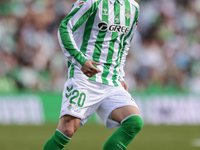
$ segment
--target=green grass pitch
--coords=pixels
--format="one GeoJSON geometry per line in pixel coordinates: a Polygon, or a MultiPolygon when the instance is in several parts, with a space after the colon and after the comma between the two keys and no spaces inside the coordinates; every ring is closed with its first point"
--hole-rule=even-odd
{"type": "MultiPolygon", "coordinates": [[[[127,150],[199,150],[200,148],[200,132],[200,126],[155,126],[145,125],[141,131],[134,140],[129,146],[127,150]]],[[[42,150],[42,148],[47,139],[51,136],[56,128],[56,124],[52,125],[32,126],[6,126],[0,125],[0,150],[42,150]]],[[[63,150],[101,150],[105,141],[115,130],[110,130],[103,126],[99,125],[90,124],[86,124],[85,126],[79,128],[68,145],[63,150]]]]}

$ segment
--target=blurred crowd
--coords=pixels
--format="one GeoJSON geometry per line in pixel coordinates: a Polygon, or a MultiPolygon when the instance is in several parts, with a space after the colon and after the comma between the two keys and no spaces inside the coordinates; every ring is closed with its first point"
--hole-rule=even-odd
{"type": "MultiPolygon", "coordinates": [[[[136,32],[132,42],[131,48],[127,57],[125,68],[126,75],[125,79],[130,87],[130,90],[144,90],[156,86],[160,88],[172,87],[177,89],[195,92],[200,92],[200,25],[199,21],[200,15],[200,0],[136,0],[140,5],[140,13],[137,32],[136,32]]],[[[0,3],[0,92],[12,92],[22,90],[51,91],[62,91],[67,73],[67,61],[60,48],[57,38],[57,30],[62,20],[69,12],[75,0],[11,0],[1,0],[0,3]]]]}

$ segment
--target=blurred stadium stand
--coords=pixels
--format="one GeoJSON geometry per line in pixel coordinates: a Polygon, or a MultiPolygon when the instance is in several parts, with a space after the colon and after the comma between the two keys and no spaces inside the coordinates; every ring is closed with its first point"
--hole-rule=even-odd
{"type": "MultiPolygon", "coordinates": [[[[200,93],[200,25],[198,21],[200,17],[200,0],[136,0],[139,2],[141,11],[138,26],[138,30],[134,37],[131,48],[127,57],[127,62],[125,67],[126,75],[126,80],[129,84],[131,91],[144,90],[152,88],[159,89],[164,89],[171,88],[178,91],[187,91],[200,93]]],[[[0,93],[11,92],[15,92],[23,90],[44,91],[62,91],[67,72],[66,59],[61,50],[57,38],[57,32],[60,22],[69,12],[71,7],[75,0],[1,0],[0,3],[0,93]]]]}

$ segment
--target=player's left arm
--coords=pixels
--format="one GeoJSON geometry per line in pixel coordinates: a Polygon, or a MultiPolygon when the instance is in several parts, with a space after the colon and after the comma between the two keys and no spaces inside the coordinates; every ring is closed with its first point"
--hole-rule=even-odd
{"type": "Polygon", "coordinates": [[[119,73],[120,77],[120,81],[124,81],[125,83],[124,76],[125,78],[125,73],[124,69],[127,53],[128,55],[128,50],[130,49],[130,45],[132,44],[130,44],[132,40],[133,36],[136,29],[137,24],[136,26],[135,24],[133,28],[134,31],[132,31],[131,35],[125,40],[123,45],[124,49],[123,53],[122,53],[120,65],[119,73]]]}
{"type": "Polygon", "coordinates": [[[134,21],[131,28],[129,32],[125,37],[125,41],[123,42],[123,46],[124,50],[122,55],[121,60],[119,72],[120,76],[120,81],[122,85],[125,89],[126,90],[128,91],[129,88],[127,84],[124,79],[125,75],[125,73],[124,69],[126,57],[128,53],[129,48],[130,50],[131,42],[132,40],[135,32],[137,28],[137,24],[139,13],[139,6],[138,6],[134,8],[138,8],[136,10],[134,21]]]}

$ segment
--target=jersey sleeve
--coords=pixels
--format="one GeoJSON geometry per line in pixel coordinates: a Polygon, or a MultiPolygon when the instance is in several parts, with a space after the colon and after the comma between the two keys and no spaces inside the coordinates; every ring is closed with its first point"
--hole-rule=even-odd
{"type": "Polygon", "coordinates": [[[135,18],[131,28],[130,31],[126,37],[126,38],[123,44],[124,49],[121,59],[119,71],[120,81],[124,81],[125,73],[124,69],[126,57],[128,53],[128,51],[130,48],[132,39],[137,28],[137,24],[139,15],[139,6],[138,4],[136,8],[135,6],[136,9],[135,18]]]}
{"type": "Polygon", "coordinates": [[[83,65],[87,60],[85,56],[80,50],[77,45],[74,39],[73,34],[88,18],[94,10],[94,6],[93,0],[78,0],[72,7],[72,8],[69,14],[62,21],[58,31],[58,38],[61,48],[63,52],[70,62],[76,65],[81,69],[83,65]]]}

